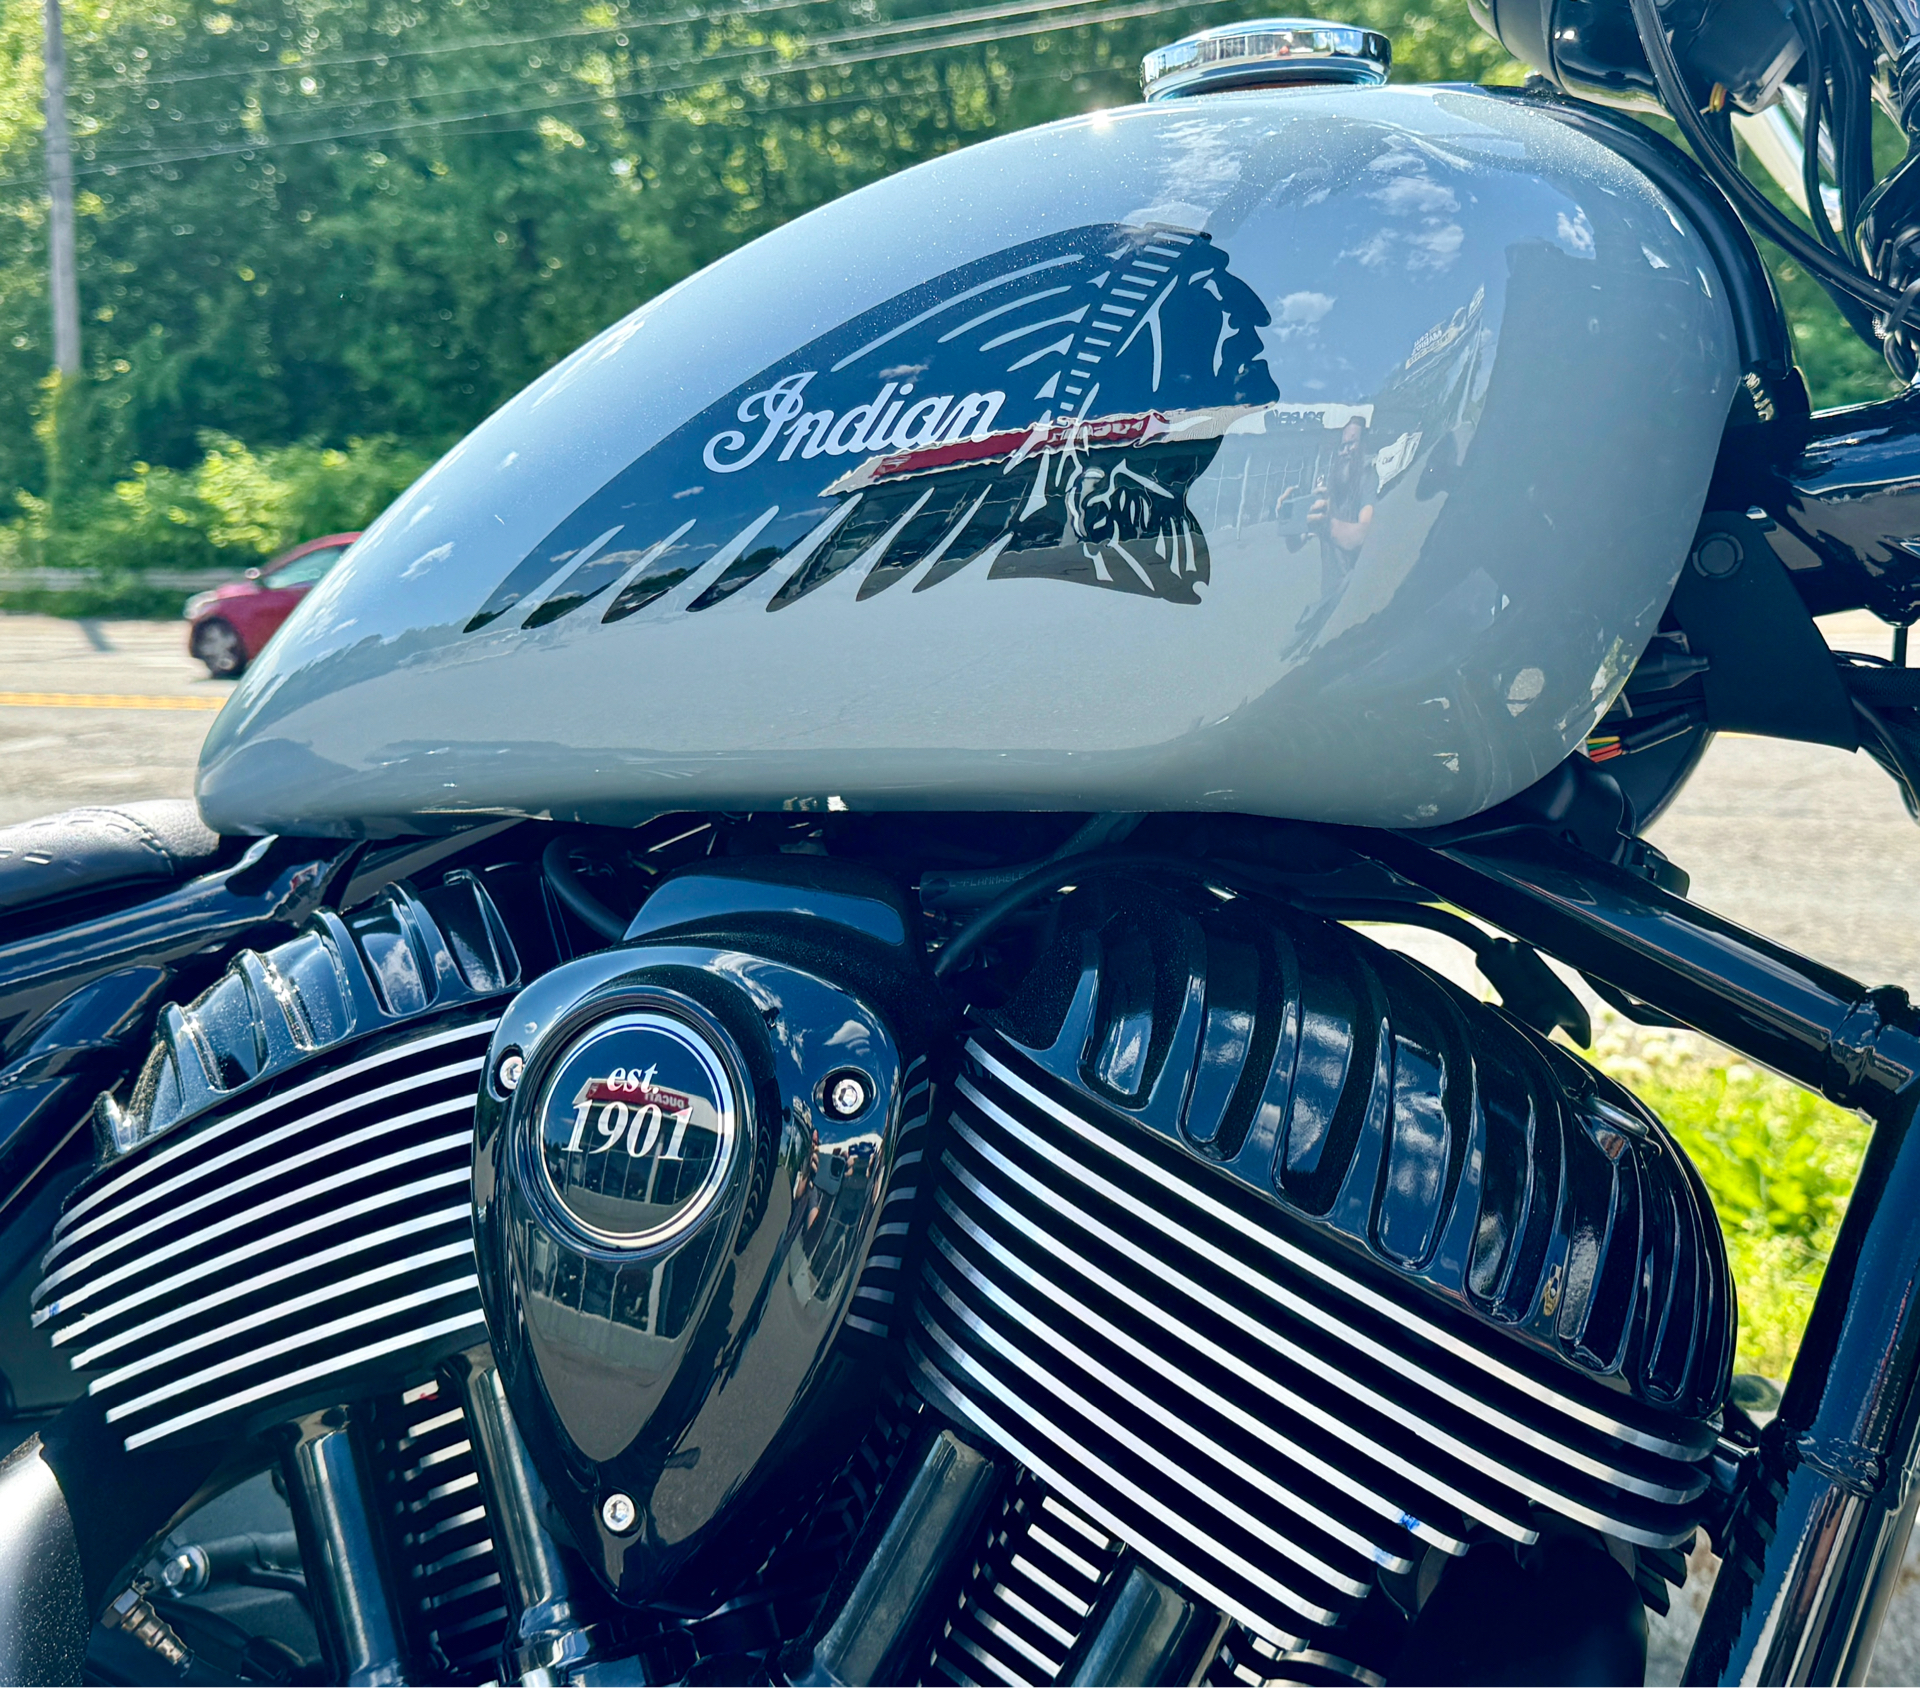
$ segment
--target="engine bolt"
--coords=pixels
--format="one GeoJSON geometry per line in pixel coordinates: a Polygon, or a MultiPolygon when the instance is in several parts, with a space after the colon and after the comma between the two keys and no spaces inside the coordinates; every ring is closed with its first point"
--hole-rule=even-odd
{"type": "Polygon", "coordinates": [[[836,1121],[848,1121],[856,1118],[867,1109],[873,1092],[872,1084],[864,1074],[850,1069],[830,1075],[823,1087],[823,1100],[826,1112],[836,1121]]]}
{"type": "Polygon", "coordinates": [[[637,1516],[635,1504],[626,1493],[616,1492],[607,1497],[601,1507],[601,1518],[607,1529],[616,1535],[628,1533],[633,1527],[637,1516]]]}
{"type": "Polygon", "coordinates": [[[523,1075],[525,1064],[524,1057],[516,1051],[505,1055],[500,1062],[496,1072],[496,1081],[501,1091],[510,1092],[516,1089],[523,1075]]]}

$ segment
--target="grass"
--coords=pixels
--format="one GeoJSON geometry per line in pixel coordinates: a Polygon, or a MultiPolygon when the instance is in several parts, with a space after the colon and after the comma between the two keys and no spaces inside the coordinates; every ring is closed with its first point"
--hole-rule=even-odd
{"type": "Polygon", "coordinates": [[[1727,1245],[1740,1300],[1736,1370],[1782,1380],[1789,1373],[1871,1129],[1864,1120],[1691,1034],[1643,1029],[1610,1018],[1598,1031],[1592,1057],[1601,1068],[1634,1091],[1664,1120],[1698,1169],[1713,1198],[1727,1245]]]}

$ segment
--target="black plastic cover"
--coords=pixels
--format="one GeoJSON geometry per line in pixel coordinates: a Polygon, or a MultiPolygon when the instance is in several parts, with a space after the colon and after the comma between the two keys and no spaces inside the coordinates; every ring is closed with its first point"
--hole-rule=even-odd
{"type": "Polygon", "coordinates": [[[494,1038],[476,1120],[474,1202],[482,1293],[497,1363],[531,1455],[578,1547],[622,1600],[649,1600],[746,1509],[775,1509],[806,1493],[865,1427],[893,1327],[898,1251],[870,1251],[883,1220],[904,1221],[913,1186],[895,1187],[896,1154],[923,1129],[928,1108],[926,982],[906,950],[877,941],[865,919],[794,918],[793,906],[861,890],[800,872],[755,877],[728,870],[706,892],[689,878],[668,898],[674,935],[586,956],[539,979],[511,1003],[494,1038]],[[549,1080],[564,1070],[572,1099],[571,1055],[610,1024],[642,1015],[663,1016],[699,1042],[724,1072],[738,1127],[724,1187],[690,1225],[657,1245],[595,1239],[545,1178],[549,1080]],[[846,1118],[827,1105],[827,1081],[852,1071],[867,1085],[868,1105],[846,1118]],[[500,1083],[503,1062],[522,1060],[511,1091],[500,1083]]]}

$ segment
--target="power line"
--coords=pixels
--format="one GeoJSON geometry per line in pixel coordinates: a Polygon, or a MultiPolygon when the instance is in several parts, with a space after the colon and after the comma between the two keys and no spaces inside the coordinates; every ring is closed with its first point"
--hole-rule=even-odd
{"type": "MultiPolygon", "coordinates": [[[[266,152],[338,141],[366,140],[428,128],[442,128],[499,117],[548,113],[577,106],[623,99],[642,99],[699,88],[713,81],[737,81],[837,69],[892,58],[1027,37],[1056,30],[1093,26],[1139,17],[1229,3],[1225,0],[1139,0],[1073,18],[1002,30],[975,30],[933,40],[899,44],[862,53],[754,66],[731,73],[639,87],[605,89],[574,97],[488,111],[428,116],[402,123],[269,140],[251,139],[221,146],[157,156],[135,154],[130,164],[96,163],[75,170],[75,176],[118,175],[124,169],[160,168],[219,157],[266,152]]],[[[18,177],[0,181],[0,186],[13,186],[32,178],[18,177]]]]}
{"type": "Polygon", "coordinates": [[[306,70],[510,46],[535,45],[549,41],[609,35],[692,22],[716,22],[827,3],[827,0],[764,0],[721,10],[693,8],[662,17],[634,19],[606,26],[579,26],[557,31],[484,37],[411,48],[401,47],[283,63],[277,61],[140,77],[119,76],[77,84],[86,88],[131,90],[196,81],[295,73],[306,70]]]}
{"type": "MultiPolygon", "coordinates": [[[[1013,16],[1031,16],[1091,5],[1095,0],[1005,0],[1001,3],[944,13],[929,13],[831,32],[807,38],[809,48],[828,47],[924,31],[941,30],[1013,16]]],[[[350,102],[358,112],[378,105],[506,92],[553,79],[545,73],[448,89],[373,95],[350,102]]],[[[693,58],[671,58],[654,61],[649,68],[669,71],[726,60],[764,56],[770,48],[758,46],[719,49],[693,58]]],[[[186,119],[168,126],[177,129],[201,128],[211,124],[230,124],[255,113],[230,113],[186,119]]],[[[257,112],[260,118],[270,120],[304,112],[297,104],[257,112]]],[[[110,156],[131,156],[151,148],[115,148],[110,156]]]]}

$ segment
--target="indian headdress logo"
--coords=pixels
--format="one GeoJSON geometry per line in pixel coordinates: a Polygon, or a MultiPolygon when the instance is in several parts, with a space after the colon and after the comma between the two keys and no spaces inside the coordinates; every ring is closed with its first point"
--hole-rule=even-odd
{"type": "Polygon", "coordinates": [[[730,601],[780,610],[851,570],[862,599],[906,582],[923,592],[970,568],[992,579],[1049,578],[1191,604],[1209,577],[1208,545],[1186,497],[1234,423],[1278,399],[1257,332],[1270,316],[1206,235],[1158,226],[1095,225],[1044,238],[962,267],[843,324],[729,394],[637,459],[571,514],[502,581],[466,625],[471,633],[507,616],[529,629],[584,611],[612,623],[654,607],[703,612],[730,601]]]}

